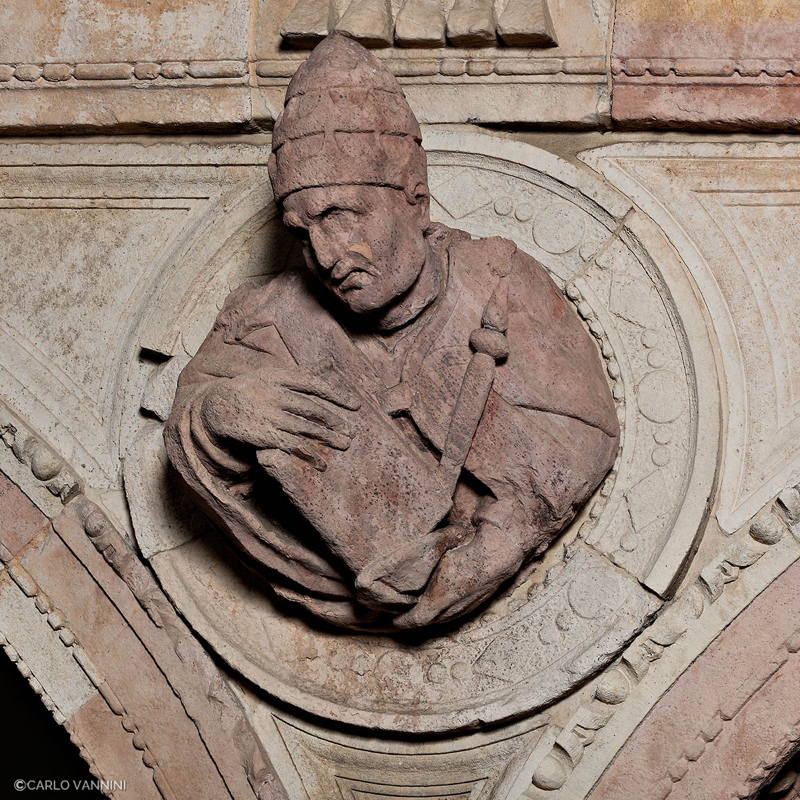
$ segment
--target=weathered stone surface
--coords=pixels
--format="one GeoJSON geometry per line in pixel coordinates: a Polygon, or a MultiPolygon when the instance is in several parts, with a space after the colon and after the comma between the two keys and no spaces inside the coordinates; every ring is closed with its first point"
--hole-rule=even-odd
{"type": "Polygon", "coordinates": [[[704,297],[717,338],[726,382],[727,434],[716,515],[723,528],[731,532],[741,526],[776,493],[800,479],[800,454],[797,435],[800,420],[793,399],[800,390],[797,354],[800,350],[795,313],[800,299],[793,273],[798,191],[798,150],[795,144],[716,144],[632,144],[588,152],[584,157],[661,224],[678,247],[704,297]]]}
{"type": "Polygon", "coordinates": [[[280,32],[281,36],[289,46],[306,47],[313,46],[330,33],[332,18],[335,14],[335,5],[328,0],[299,0],[282,25],[280,32]]]}
{"type": "MultiPolygon", "coordinates": [[[[277,572],[276,592],[335,625],[360,629],[412,628],[451,621],[475,609],[536,558],[571,521],[615,461],[620,429],[615,408],[594,342],[540,264],[519,254],[514,243],[497,238],[471,242],[464,234],[430,223],[426,163],[419,127],[394,78],[366,49],[346,37],[334,34],[319,45],[293,79],[273,135],[269,174],[286,223],[303,237],[307,269],[278,276],[263,290],[237,291],[179,380],[175,404],[164,431],[170,460],[213,518],[270,580],[277,572]],[[435,340],[438,357],[427,357],[435,340]]],[[[538,236],[557,253],[575,245],[545,236],[543,219],[538,236]]]]}
{"type": "MultiPolygon", "coordinates": [[[[662,357],[667,356],[673,373],[682,364],[694,363],[707,365],[701,374],[716,380],[699,350],[682,351],[678,343],[687,338],[695,349],[697,332],[688,322],[687,304],[692,296],[683,297],[673,274],[680,266],[668,243],[659,245],[645,230],[647,219],[630,213],[630,203],[585,169],[576,169],[540,151],[503,141],[493,137],[467,137],[463,134],[443,133],[431,137],[427,145],[431,166],[430,180],[435,218],[451,226],[462,227],[477,236],[497,235],[516,240],[528,253],[546,265],[560,284],[578,278],[580,293],[573,302],[582,303],[587,322],[612,345],[606,364],[616,376],[612,360],[620,365],[619,377],[625,390],[634,392],[624,403],[633,415],[631,424],[626,424],[626,463],[636,464],[636,469],[626,474],[620,469],[616,486],[607,500],[608,511],[600,513],[595,523],[601,536],[604,552],[615,553],[627,569],[635,570],[640,577],[645,576],[653,558],[670,542],[669,527],[659,519],[671,519],[681,501],[679,493],[671,496],[678,475],[692,476],[691,485],[697,481],[702,500],[695,508],[694,524],[688,519],[680,525],[682,535],[695,530],[708,492],[698,470],[683,454],[692,441],[689,433],[696,422],[688,413],[693,407],[686,403],[678,420],[657,423],[640,416],[634,391],[648,373],[666,368],[662,357]],[[619,546],[626,531],[609,514],[627,494],[633,499],[637,523],[644,526],[648,502],[655,503],[670,495],[671,505],[658,514],[660,528],[642,527],[644,534],[631,552],[619,546]],[[651,454],[661,446],[670,449],[670,461],[662,466],[657,480],[631,492],[657,465],[651,454]],[[664,281],[669,287],[670,306],[659,300],[658,288],[664,281]],[[672,328],[671,319],[680,319],[686,333],[674,331],[672,341],[667,336],[672,328]],[[652,434],[669,428],[672,434],[669,441],[657,441],[652,434]],[[659,330],[659,338],[643,337],[642,325],[659,330]],[[658,269],[664,276],[655,281],[646,277],[658,269]],[[642,255],[641,246],[649,255],[642,255]]],[[[6,164],[16,164],[17,183],[12,186],[14,195],[24,194],[26,182],[34,178],[52,183],[58,176],[65,186],[78,175],[84,196],[101,196],[103,186],[115,186],[131,194],[157,196],[160,190],[173,199],[166,205],[178,205],[174,198],[195,193],[202,197],[211,196],[211,201],[193,200],[190,213],[171,216],[163,221],[169,237],[186,244],[151,258],[151,285],[158,286],[157,295],[140,294],[128,312],[134,321],[129,352],[135,354],[141,344],[170,356],[195,351],[229,289],[246,279],[282,267],[290,246],[270,207],[263,145],[153,145],[148,148],[121,142],[116,145],[73,146],[44,144],[9,147],[6,164]],[[59,162],[75,165],[58,172],[59,162]],[[214,192],[213,176],[220,184],[214,192]],[[224,206],[227,210],[224,215],[218,210],[224,206]]],[[[629,615],[624,626],[610,607],[594,620],[584,621],[571,610],[573,600],[584,613],[588,609],[584,598],[594,596],[592,587],[605,586],[618,567],[608,564],[609,575],[599,577],[575,557],[553,576],[544,593],[534,592],[532,600],[510,614],[502,604],[500,619],[488,618],[478,631],[485,631],[486,637],[476,640],[475,649],[495,638],[510,643],[515,636],[520,644],[518,651],[532,670],[530,685],[534,690],[565,691],[584,680],[585,670],[595,669],[613,653],[619,642],[641,626],[642,616],[629,615]],[[594,636],[601,640],[571,674],[555,663],[562,648],[586,647],[594,636]],[[569,583],[585,574],[587,583],[567,589],[569,583]],[[540,616],[531,618],[535,603],[541,607],[540,616]],[[525,613],[528,623],[517,622],[525,613]],[[514,626],[509,633],[509,618],[514,626]],[[529,662],[534,652],[536,663],[529,662]],[[565,631],[558,626],[572,626],[565,631]]],[[[395,654],[383,655],[385,672],[352,678],[360,684],[374,682],[376,696],[387,683],[397,684],[400,694],[411,695],[421,685],[424,691],[422,703],[442,703],[442,694],[458,691],[460,697],[486,698],[485,685],[495,681],[500,694],[504,672],[495,674],[488,666],[495,654],[491,653],[467,676],[460,664],[469,664],[470,644],[443,642],[425,650],[418,666],[395,654]],[[407,670],[425,676],[433,666],[430,681],[402,683],[407,670]],[[435,683],[445,675],[445,683],[435,683]]],[[[175,541],[167,541],[165,550],[157,541],[154,548],[164,551],[153,559],[164,584],[178,597],[190,596],[181,609],[225,657],[234,660],[233,645],[237,640],[252,648],[251,657],[263,659],[276,642],[292,641],[280,627],[274,626],[264,607],[242,612],[240,598],[233,606],[237,614],[219,606],[219,617],[203,623],[201,613],[192,611],[192,603],[197,602],[207,614],[207,605],[197,601],[198,587],[186,569],[187,555],[185,549],[170,550],[175,541]],[[239,620],[245,617],[251,622],[240,632],[231,630],[231,619],[239,620]],[[260,639],[266,626],[275,634],[275,640],[260,639]],[[174,559],[169,569],[165,566],[168,556],[174,559]],[[185,592],[174,587],[186,586],[185,592]]],[[[331,643],[331,654],[348,666],[332,671],[326,680],[346,694],[338,707],[324,711],[324,705],[308,697],[321,692],[319,681],[321,658],[302,658],[292,664],[291,680],[304,681],[303,693],[299,691],[291,697],[299,705],[312,706],[338,720],[346,718],[352,692],[350,663],[360,670],[372,663],[370,654],[342,651],[342,638],[331,643]]],[[[136,407],[154,365],[148,362],[119,378],[120,383],[108,387],[109,395],[129,398],[136,407]],[[126,392],[118,387],[128,384],[126,392]]],[[[158,380],[169,382],[170,370],[162,365],[148,390],[146,404],[152,414],[163,416],[170,390],[158,380]]],[[[438,719],[419,721],[429,730],[459,723],[452,709],[443,709],[438,719]]],[[[114,261],[113,248],[107,247],[108,252],[92,251],[76,260],[93,260],[98,267],[114,261]]],[[[74,427],[74,442],[96,434],[101,427],[93,423],[74,427]]],[[[257,681],[286,697],[290,696],[264,668],[257,681]]],[[[68,419],[62,414],[64,424],[47,428],[68,450],[75,446],[63,432],[68,419]]],[[[137,438],[135,416],[124,414],[127,444],[137,438]]],[[[667,561],[678,572],[686,550],[676,549],[667,561]]],[[[394,715],[398,728],[406,725],[413,714],[403,711],[394,715]]],[[[313,639],[302,645],[303,652],[322,652],[319,642],[313,639]]],[[[140,527],[139,512],[142,504],[131,495],[136,527],[140,527]]],[[[645,401],[647,412],[660,420],[665,412],[645,401]]],[[[163,529],[161,518],[150,521],[150,536],[163,529]]],[[[208,586],[216,578],[214,572],[200,574],[200,583],[208,586]]],[[[44,369],[28,380],[33,387],[48,376],[44,369]]],[[[520,690],[520,701],[536,702],[533,692],[520,690]]],[[[214,600],[208,604],[213,607],[225,594],[215,588],[214,600]]],[[[375,725],[375,718],[363,712],[362,723],[375,725]]],[[[135,228],[140,217],[134,212],[130,217],[130,225],[135,228]]],[[[89,350],[86,358],[98,358],[101,351],[89,350]]],[[[139,455],[128,456],[128,466],[136,463],[139,455]]],[[[629,601],[623,600],[617,609],[629,609],[629,601]]],[[[20,356],[14,363],[30,368],[20,356]]],[[[14,402],[21,403],[24,395],[16,394],[14,402]]],[[[671,584],[671,578],[663,578],[662,586],[671,584]]],[[[472,711],[461,715],[461,720],[468,719],[472,711]]],[[[48,391],[41,392],[44,400],[51,396],[48,391]]],[[[246,668],[245,660],[233,663],[246,668]]],[[[207,558],[199,565],[213,565],[207,558]]],[[[538,695],[547,703],[547,693],[538,695]]],[[[124,247],[128,238],[118,239],[124,247]]],[[[503,603],[515,602],[516,595],[503,603]]],[[[590,525],[585,535],[592,536],[590,525]]],[[[124,360],[136,357],[120,355],[124,360]]]]}
{"type": "Polygon", "coordinates": [[[367,46],[385,46],[391,44],[393,37],[393,29],[394,25],[390,0],[351,0],[347,9],[336,24],[335,30],[348,35],[367,46]]]}
{"type": "Polygon", "coordinates": [[[0,518],[14,522],[5,527],[2,540],[3,545],[8,553],[13,556],[23,549],[33,537],[40,533],[47,523],[46,519],[27,497],[4,474],[0,473],[0,518]]]}
{"type": "MultiPolygon", "coordinates": [[[[379,53],[398,78],[419,120],[424,123],[513,121],[541,123],[568,122],[584,126],[598,125],[607,119],[610,99],[607,94],[606,55],[610,17],[607,4],[584,2],[571,5],[568,14],[551,2],[548,6],[560,46],[546,51],[532,49],[532,44],[510,46],[496,43],[495,22],[481,48],[457,46],[442,42],[444,21],[461,13],[450,3],[426,0],[413,3],[394,3],[395,46],[383,48],[379,53]]],[[[286,83],[302,61],[303,55],[283,47],[280,29],[295,4],[289,2],[264,4],[260,7],[254,49],[260,94],[275,113],[280,108],[286,83]]],[[[341,12],[349,4],[330,4],[341,12]]]]}
{"type": "MultiPolygon", "coordinates": [[[[4,329],[0,332],[4,399],[14,393],[13,407],[50,439],[60,452],[73,454],[94,489],[118,486],[120,447],[102,427],[123,414],[123,391],[116,386],[140,346],[155,343],[132,341],[130,326],[136,326],[148,303],[147,281],[166,275],[203,247],[200,239],[187,238],[194,216],[210,205],[232,201],[246,214],[247,194],[264,209],[257,191],[238,184],[244,172],[254,169],[252,181],[268,181],[266,166],[259,148],[232,149],[233,163],[223,167],[217,150],[212,157],[205,147],[184,149],[168,171],[148,165],[148,159],[160,150],[133,144],[124,155],[112,145],[111,151],[80,145],[51,145],[34,155],[27,145],[4,144],[1,218],[5,229],[2,270],[7,301],[4,329]],[[51,269],[55,252],[71,276],[68,283],[56,277],[51,269]],[[25,274],[36,275],[37,286],[50,300],[43,302],[31,293],[25,274]],[[139,269],[127,269],[132,259],[139,269]],[[103,183],[115,188],[104,192],[103,183]]],[[[170,158],[168,144],[160,157],[170,158]]]]}
{"type": "Polygon", "coordinates": [[[7,63],[40,63],[47,62],[85,63],[124,62],[140,59],[144,60],[242,58],[246,56],[246,35],[247,3],[243,0],[211,0],[199,6],[177,2],[162,2],[122,9],[114,0],[94,0],[89,5],[77,6],[63,0],[45,5],[32,5],[19,0],[9,0],[0,11],[0,52],[7,63]]]}
{"type": "MultiPolygon", "coordinates": [[[[77,639],[80,649],[73,655],[90,674],[85,684],[102,695],[93,702],[92,710],[59,708],[75,727],[86,731],[82,738],[96,758],[105,758],[104,772],[110,773],[124,741],[129,749],[124,761],[139,762],[131,738],[132,734],[138,736],[155,761],[154,765],[137,766],[142,771],[152,770],[151,780],[158,780],[158,772],[174,791],[191,795],[211,791],[224,797],[226,790],[212,761],[201,756],[203,745],[191,720],[187,717],[179,700],[165,681],[158,666],[142,646],[130,624],[113,607],[100,587],[51,528],[48,534],[27,550],[18,562],[35,579],[41,594],[47,596],[65,622],[71,638],[77,639]],[[105,737],[108,732],[111,748],[97,746],[105,737]],[[136,728],[132,733],[124,730],[124,723],[136,728]],[[106,721],[97,725],[99,713],[106,721]],[[111,734],[105,728],[120,729],[111,734]]],[[[43,675],[40,681],[51,686],[54,679],[43,675]]],[[[34,673],[38,672],[36,664],[26,658],[34,673]]],[[[65,641],[63,645],[68,658],[70,654],[65,641]]],[[[154,785],[149,794],[157,796],[154,785]]]]}
{"type": "Polygon", "coordinates": [[[779,763],[793,751],[800,736],[800,718],[794,690],[800,675],[800,635],[796,628],[798,613],[797,582],[800,577],[800,566],[794,565],[770,585],[714,642],[704,655],[690,666],[637,729],[636,735],[624,746],[589,797],[594,800],[625,800],[648,796],[674,800],[724,796],[753,797],[779,763]]]}
{"type": "Polygon", "coordinates": [[[519,796],[518,785],[527,757],[539,741],[546,723],[546,717],[537,716],[494,733],[480,733],[441,742],[417,742],[413,744],[377,740],[372,737],[353,733],[331,740],[326,729],[284,713],[269,710],[252,695],[245,695],[244,702],[251,714],[257,729],[265,736],[276,734],[290,755],[290,762],[300,784],[296,795],[312,798],[354,797],[375,795],[392,798],[425,797],[488,799],[519,796]]]}
{"type": "Polygon", "coordinates": [[[395,44],[401,47],[440,47],[445,45],[445,29],[450,45],[469,47],[487,47],[495,44],[498,37],[502,44],[513,47],[550,47],[558,44],[547,0],[511,0],[497,6],[502,13],[498,21],[495,17],[495,3],[490,0],[398,0],[393,4],[385,0],[298,0],[280,27],[280,37],[290,47],[312,47],[328,32],[335,29],[347,32],[367,47],[382,48],[395,44]]]}
{"type": "Polygon", "coordinates": [[[54,5],[37,6],[15,1],[4,4],[0,16],[0,58],[16,67],[13,79],[4,84],[0,108],[0,131],[56,131],[101,128],[124,131],[156,126],[240,126],[251,120],[249,93],[242,78],[247,71],[249,7],[245,0],[215,1],[196,6],[178,2],[164,2],[123,9],[110,0],[99,0],[78,7],[61,0],[54,5]],[[170,62],[232,63],[240,65],[234,76],[229,68],[208,69],[202,78],[183,70],[170,74],[170,62]],[[139,63],[163,65],[160,73],[136,67],[139,63]],[[138,81],[157,82],[146,92],[138,81]],[[181,79],[178,86],[169,77],[181,79]],[[19,91],[23,83],[30,91],[19,91]]]}
{"type": "Polygon", "coordinates": [[[679,10],[654,0],[624,0],[617,5],[614,33],[613,66],[613,120],[624,126],[691,127],[764,128],[793,129],[800,119],[800,80],[794,66],[800,57],[800,12],[794,4],[755,3],[744,0],[725,2],[706,0],[683,4],[679,10]]]}
{"type": "MultiPolygon", "coordinates": [[[[571,9],[562,26],[558,19],[561,9],[547,5],[517,12],[515,2],[505,6],[506,45],[496,47],[494,21],[487,22],[478,34],[453,33],[457,41],[483,39],[482,52],[444,42],[445,15],[457,23],[462,11],[435,0],[405,5],[382,0],[276,2],[253,4],[212,4],[201,14],[176,2],[140,12],[122,14],[104,0],[98,0],[92,12],[82,16],[70,10],[61,15],[6,4],[4,18],[27,17],[1,49],[9,63],[0,64],[0,133],[96,131],[131,132],[161,128],[189,130],[250,129],[270,126],[281,104],[286,83],[304,58],[297,48],[313,45],[338,23],[366,44],[385,46],[388,66],[411,88],[410,99],[422,122],[564,122],[582,125],[598,124],[608,118],[606,54],[610,16],[605,4],[582,3],[571,9]],[[559,47],[545,56],[530,47],[553,44],[545,34],[548,14],[555,22],[559,47]],[[458,101],[451,96],[453,78],[460,86],[458,101]]],[[[488,2],[482,16],[492,10],[488,2]]]]}
{"type": "MultiPolygon", "coordinates": [[[[278,272],[302,268],[302,254],[277,217],[267,173],[269,135],[160,140],[154,137],[12,140],[0,146],[0,268],[5,296],[0,319],[0,466],[0,643],[100,777],[122,779],[135,798],[333,798],[437,796],[489,800],[602,799],[754,797],[800,743],[793,598],[800,538],[796,284],[798,147],[749,137],[668,137],[567,132],[563,125],[777,128],[798,123],[797,12],[788,4],[701,1],[669,8],[649,0],[619,0],[612,59],[608,0],[550,0],[552,46],[540,3],[495,2],[493,35],[466,47],[444,39],[446,20],[466,6],[454,0],[216,3],[195,7],[171,0],[133,9],[108,0],[43,7],[14,1],[0,12],[0,49],[0,129],[5,133],[270,130],[303,53],[347,14],[367,17],[366,40],[399,81],[419,121],[501,123],[505,140],[454,130],[425,131],[432,219],[451,230],[514,241],[521,263],[541,262],[600,353],[622,430],[621,449],[609,477],[532,573],[522,572],[472,619],[421,638],[331,632],[299,616],[252,575],[190,509],[160,444],[179,372],[198,350],[229,292],[247,280],[264,296],[278,272]],[[562,157],[506,141],[522,137],[562,157]],[[527,131],[552,122],[559,132],[527,131]]],[[[415,546],[398,495],[396,516],[363,544],[364,519],[385,506],[381,497],[330,513],[330,484],[349,486],[354,469],[325,471],[262,454],[260,467],[286,482],[321,529],[358,565],[396,540],[415,546]]],[[[403,390],[350,414],[360,435],[387,409],[419,403],[403,390]]],[[[465,337],[487,359],[504,355],[499,329],[474,324],[465,337]]],[[[340,175],[346,161],[312,149],[302,181],[340,175]]],[[[336,129],[365,121],[365,104],[340,103],[324,120],[336,129]]],[[[402,185],[421,170],[396,143],[385,149],[402,185]]],[[[340,452],[313,444],[317,458],[370,459],[353,444],[340,452]]],[[[797,791],[789,768],[768,789],[776,799],[797,791]]],[[[286,207],[308,187],[293,187],[291,170],[280,170],[286,207]]],[[[399,571],[407,586],[426,577],[410,557],[399,571]]],[[[424,552],[434,560],[456,541],[457,532],[424,552]]],[[[436,490],[413,514],[438,514],[436,490]]],[[[255,336],[248,344],[280,351],[281,341],[255,336]]],[[[472,574],[492,576],[487,559],[473,559],[472,574]]],[[[372,187],[371,206],[384,207],[385,194],[372,187]]],[[[317,378],[338,379],[321,364],[317,378]]]]}
{"type": "Polygon", "coordinates": [[[442,47],[445,43],[445,29],[446,19],[439,0],[405,0],[398,14],[395,24],[395,39],[400,46],[409,47],[442,47]]]}
{"type": "Polygon", "coordinates": [[[546,589],[529,580],[488,608],[487,612],[454,634],[435,636],[421,643],[377,636],[345,637],[328,629],[316,630],[271,601],[262,584],[237,567],[231,553],[207,537],[155,555],[151,561],[161,579],[170,586],[176,602],[202,635],[246,677],[283,700],[329,719],[375,729],[425,733],[477,727],[479,720],[498,720],[547,705],[554,697],[571,690],[584,674],[593,672],[635,632],[658,605],[632,580],[611,568],[603,558],[579,547],[565,563],[553,565],[546,589]],[[574,654],[565,664],[558,655],[567,649],[574,654]],[[602,607],[592,603],[595,596],[604,596],[602,607]]]}
{"type": "Polygon", "coordinates": [[[491,0],[456,0],[447,20],[447,37],[453,44],[461,46],[468,46],[484,45],[495,40],[495,27],[494,4],[491,0]]]}
{"type": "Polygon", "coordinates": [[[497,33],[501,40],[507,45],[548,47],[557,45],[557,38],[550,13],[547,0],[508,0],[504,10],[497,22],[497,33]]]}
{"type": "MultiPolygon", "coordinates": [[[[369,45],[384,47],[393,69],[402,78],[515,75],[514,81],[493,79],[479,84],[467,79],[457,102],[431,80],[414,101],[423,122],[510,121],[597,124],[608,118],[606,51],[610,21],[607,3],[577,3],[566,14],[559,4],[537,0],[532,4],[510,0],[495,11],[491,1],[471,0],[443,6],[431,0],[411,11],[385,0],[353,0],[349,3],[307,0],[259,4],[251,11],[244,2],[208,4],[202,15],[178,4],[122,15],[110,4],[99,0],[91,13],[41,13],[13,3],[4,6],[5,29],[16,31],[0,43],[8,63],[0,64],[0,89],[7,92],[0,107],[0,131],[101,129],[127,131],[159,126],[240,127],[269,124],[286,82],[301,60],[281,44],[297,47],[310,47],[338,24],[369,45]],[[562,64],[555,73],[544,68],[546,57],[530,47],[554,47],[552,53],[562,64]],[[543,91],[542,82],[521,77],[546,74],[556,93],[543,91]],[[246,78],[251,69],[262,78],[260,92],[246,78]],[[442,47],[442,19],[446,16],[450,45],[442,47]],[[439,48],[410,55],[407,48],[439,48]],[[261,94],[270,97],[264,108],[259,101],[261,94]],[[187,63],[207,66],[187,70],[187,63]],[[24,23],[10,23],[20,15],[24,23]]],[[[614,120],[624,126],[663,126],[792,128],[797,122],[798,15],[790,8],[773,10],[740,0],[729,10],[713,0],[691,4],[680,14],[648,0],[626,0],[617,6],[613,58],[614,120]]]]}
{"type": "MultiPolygon", "coordinates": [[[[259,797],[286,798],[247,725],[240,706],[215,667],[180,622],[156,584],[94,504],[81,496],[72,498],[70,508],[54,520],[55,528],[37,511],[41,529],[13,559],[9,556],[14,534],[6,521],[0,532],[0,643],[59,723],[65,725],[96,778],[127,783],[126,788],[142,798],[255,797],[256,787],[263,787],[259,797]]],[[[22,510],[28,502],[18,487],[6,486],[2,499],[8,511],[12,502],[22,510]]]]}

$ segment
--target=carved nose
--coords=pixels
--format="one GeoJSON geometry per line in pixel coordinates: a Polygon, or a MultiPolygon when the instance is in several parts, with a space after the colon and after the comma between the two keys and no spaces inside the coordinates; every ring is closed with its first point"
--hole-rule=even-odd
{"type": "Polygon", "coordinates": [[[366,242],[359,242],[348,245],[348,252],[357,254],[363,257],[367,260],[371,262],[373,258],[373,254],[370,245],[366,242]]]}

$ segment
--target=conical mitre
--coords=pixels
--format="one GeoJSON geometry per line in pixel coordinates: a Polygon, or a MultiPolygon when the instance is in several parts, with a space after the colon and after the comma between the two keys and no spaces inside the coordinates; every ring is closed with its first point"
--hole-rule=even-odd
{"type": "Polygon", "coordinates": [[[269,170],[275,194],[279,200],[302,188],[360,184],[387,186],[412,191],[420,184],[427,185],[426,160],[419,126],[396,79],[378,59],[358,43],[340,34],[332,34],[322,41],[298,70],[288,86],[284,107],[275,124],[269,170]]]}

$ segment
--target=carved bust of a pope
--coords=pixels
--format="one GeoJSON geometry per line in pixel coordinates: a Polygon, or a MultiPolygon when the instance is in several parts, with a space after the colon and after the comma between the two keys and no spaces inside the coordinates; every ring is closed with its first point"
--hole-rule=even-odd
{"type": "Polygon", "coordinates": [[[285,224],[303,241],[306,268],[287,270],[262,287],[242,286],[230,295],[211,332],[182,374],[165,434],[168,456],[205,510],[282,597],[335,625],[364,630],[404,629],[451,621],[475,609],[532,566],[598,486],[614,461],[619,437],[617,417],[594,342],[543,267],[506,239],[479,239],[430,221],[426,160],[418,124],[396,80],[370,52],[342,35],[331,35],[319,45],[289,84],[283,113],[276,122],[268,171],[285,224]]]}

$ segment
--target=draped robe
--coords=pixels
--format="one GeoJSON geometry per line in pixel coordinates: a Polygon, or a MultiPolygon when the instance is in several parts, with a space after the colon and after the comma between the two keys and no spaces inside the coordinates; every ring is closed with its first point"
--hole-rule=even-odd
{"type": "MultiPolygon", "coordinates": [[[[495,500],[513,499],[527,529],[526,556],[536,556],[565,527],[610,469],[617,451],[620,427],[596,345],[543,267],[507,239],[473,239],[463,232],[436,225],[428,240],[443,266],[443,284],[436,300],[405,330],[388,337],[348,326],[342,311],[306,271],[288,270],[261,287],[243,286],[230,295],[211,332],[181,375],[165,435],[169,458],[215,521],[266,574],[279,594],[335,621],[359,615],[353,581],[360,568],[358,538],[367,535],[335,521],[323,541],[297,497],[288,497],[277,480],[264,474],[251,447],[212,439],[199,411],[207,388],[249,371],[329,363],[369,401],[371,413],[384,415],[381,424],[393,426],[428,475],[435,472],[471,353],[470,333],[481,325],[481,317],[495,285],[497,263],[510,264],[507,318],[508,357],[497,365],[494,381],[453,497],[443,505],[441,524],[456,522],[469,525],[479,507],[495,500]]],[[[347,468],[364,472],[362,455],[326,450],[326,459],[338,459],[336,477],[318,474],[316,491],[342,492],[347,468]]],[[[393,517],[420,519],[415,497],[394,499],[393,517]]]]}

